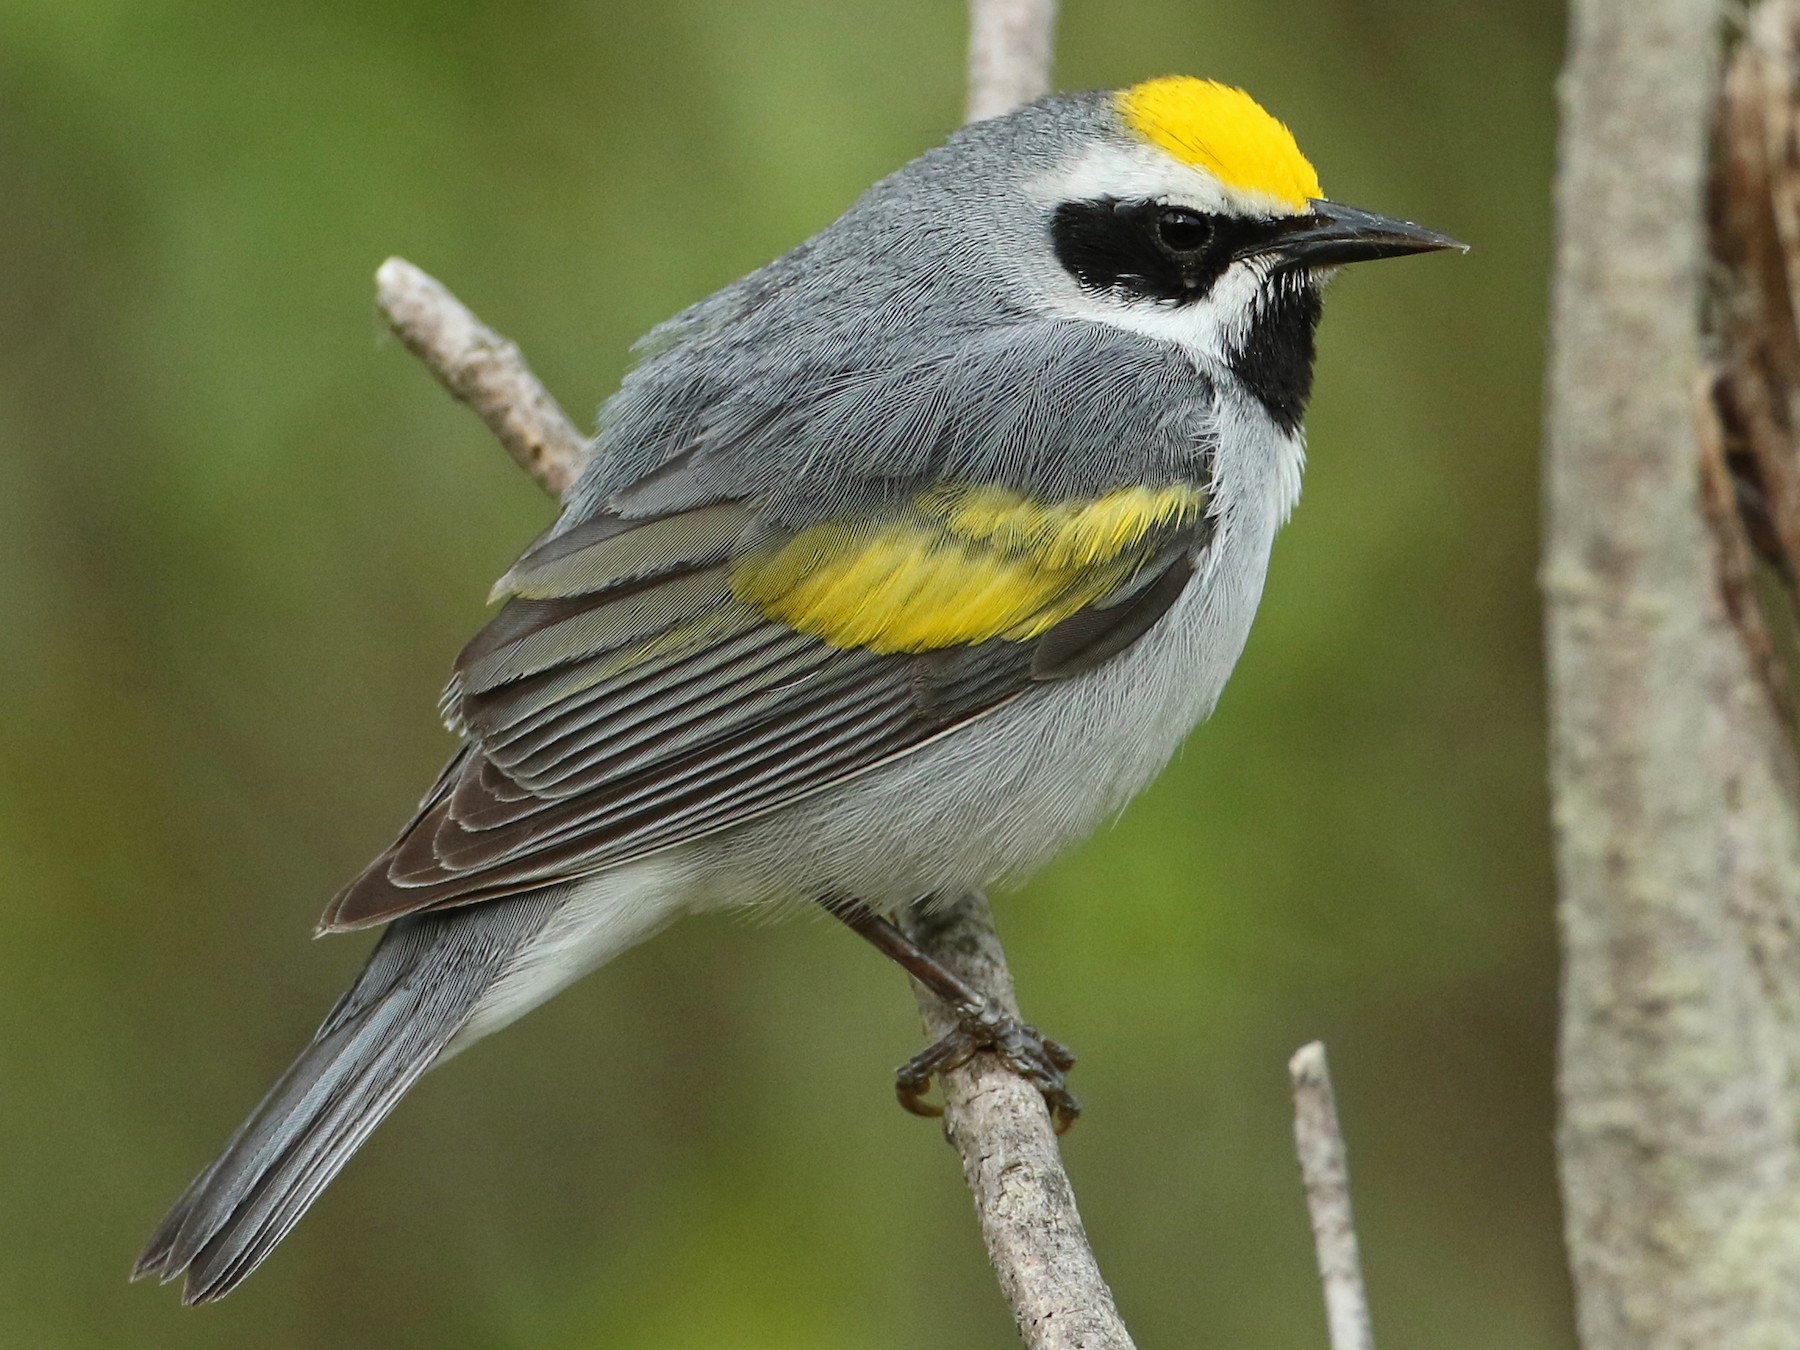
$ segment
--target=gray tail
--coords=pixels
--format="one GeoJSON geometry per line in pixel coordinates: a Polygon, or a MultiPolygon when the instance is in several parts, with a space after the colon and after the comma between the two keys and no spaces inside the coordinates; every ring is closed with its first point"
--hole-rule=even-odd
{"type": "Polygon", "coordinates": [[[222,1154],[191,1183],[159,1225],[133,1269],[133,1280],[156,1274],[165,1283],[186,1275],[183,1302],[193,1305],[223,1297],[263,1262],[412,1084],[441,1056],[524,939],[542,927],[551,897],[541,893],[398,920],[382,937],[365,968],[305,1049],[230,1140],[222,1154]]]}

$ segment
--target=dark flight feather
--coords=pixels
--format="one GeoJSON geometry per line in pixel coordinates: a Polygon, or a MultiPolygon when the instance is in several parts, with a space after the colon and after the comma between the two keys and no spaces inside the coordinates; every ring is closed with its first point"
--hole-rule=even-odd
{"type": "Polygon", "coordinates": [[[461,655],[446,705],[472,745],[409,829],[332,903],[321,929],[359,928],[410,913],[515,894],[595,872],[737,825],[869,770],[1049,681],[1070,678],[1114,656],[1143,634],[1183,591],[1210,528],[1203,516],[1158,525],[1124,556],[1138,558],[1111,591],[1032,638],[1004,638],[913,654],[842,648],[763,616],[733,592],[731,558],[718,555],[724,533],[763,548],[786,537],[742,504],[701,503],[688,513],[708,515],[702,527],[654,517],[617,529],[588,523],[541,542],[513,568],[508,584],[530,585],[533,595],[513,598],[461,655]],[[546,594],[551,577],[582,587],[577,595],[546,594]],[[654,547],[622,549],[634,537],[654,547]]]}
{"type": "Polygon", "coordinates": [[[560,895],[549,890],[476,912],[459,910],[404,919],[388,929],[358,979],[325,1020],[311,1042],[232,1138],[219,1158],[193,1181],[159,1226],[133,1269],[133,1278],[187,1279],[183,1301],[194,1304],[223,1297],[264,1260],[416,1079],[439,1057],[520,943],[539,930],[560,895]]]}

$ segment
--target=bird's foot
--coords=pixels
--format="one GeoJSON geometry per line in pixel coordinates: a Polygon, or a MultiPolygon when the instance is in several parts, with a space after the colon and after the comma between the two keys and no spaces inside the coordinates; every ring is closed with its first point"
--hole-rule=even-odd
{"type": "Polygon", "coordinates": [[[944,1108],[925,1099],[935,1076],[966,1065],[977,1053],[992,1052],[1013,1072],[1037,1088],[1042,1095],[1057,1135],[1067,1132],[1082,1110],[1079,1101],[1067,1088],[1065,1074],[1075,1064],[1075,1056],[1066,1047],[1013,1018],[989,1001],[963,1010],[957,1028],[896,1070],[896,1095],[903,1108],[917,1115],[940,1117],[944,1108]]]}

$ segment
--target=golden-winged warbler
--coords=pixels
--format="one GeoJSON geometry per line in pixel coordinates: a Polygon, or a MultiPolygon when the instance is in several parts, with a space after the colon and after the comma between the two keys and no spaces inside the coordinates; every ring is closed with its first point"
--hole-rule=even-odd
{"type": "Polygon", "coordinates": [[[841,218],[789,253],[670,319],[643,340],[639,362],[601,412],[591,460],[553,528],[497,584],[503,607],[459,655],[442,705],[461,746],[394,844],[330,903],[321,932],[387,926],[365,968],[287,1073],[162,1222],[135,1273],[185,1278],[190,1303],[222,1297],[261,1262],[423,1071],[690,910],[799,901],[824,904],[960,1008],[966,1029],[903,1070],[902,1096],[914,1105],[931,1072],[977,1045],[1000,1050],[1068,1121],[1067,1052],[1008,1020],[921,952],[884,915],[900,904],[1014,881],[1093,829],[1149,782],[1216,700],[1247,638],[1274,535],[1297,501],[1322,283],[1338,265],[1456,246],[1444,235],[1328,201],[1288,130],[1239,89],[1168,77],[1121,90],[1054,97],[965,128],[869,190],[841,218]]]}

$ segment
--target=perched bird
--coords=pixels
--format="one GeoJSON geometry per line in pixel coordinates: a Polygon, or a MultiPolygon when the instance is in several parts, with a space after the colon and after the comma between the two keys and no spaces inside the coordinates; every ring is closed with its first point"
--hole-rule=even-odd
{"type": "Polygon", "coordinates": [[[1338,265],[1458,246],[1442,234],[1328,201],[1288,129],[1237,88],[1175,76],[1116,91],[1053,97],[958,132],[878,184],[814,238],[651,331],[635,368],[602,409],[590,463],[555,524],[498,582],[503,607],[457,658],[442,710],[462,744],[395,842],[329,904],[320,932],[387,926],[368,963],[300,1056],[157,1228],[134,1274],[186,1279],[187,1302],[220,1298],[258,1266],[421,1073],[690,910],[799,900],[824,904],[962,1009],[966,1030],[909,1066],[903,1097],[972,1045],[999,1049],[1067,1121],[1066,1053],[982,1003],[883,917],[897,905],[1016,880],[1095,828],[1151,780],[1216,701],[1246,641],[1274,536],[1297,500],[1322,285],[1338,265]]]}

